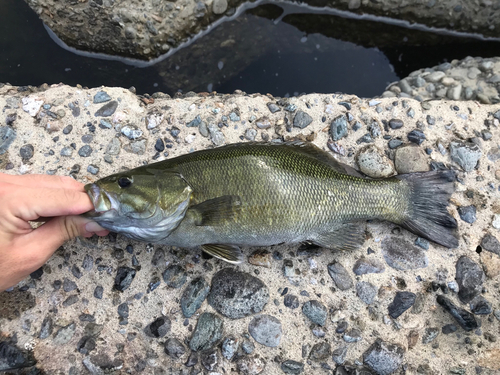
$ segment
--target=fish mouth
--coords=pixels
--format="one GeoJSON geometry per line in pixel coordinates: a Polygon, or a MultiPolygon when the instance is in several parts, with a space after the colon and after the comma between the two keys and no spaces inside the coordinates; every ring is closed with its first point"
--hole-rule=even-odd
{"type": "Polygon", "coordinates": [[[90,211],[89,210],[89,214],[102,214],[111,210],[112,210],[112,201],[107,193],[101,189],[100,189],[98,185],[94,184],[88,184],[84,186],[84,187],[91,201],[94,206],[94,210],[90,211]]]}

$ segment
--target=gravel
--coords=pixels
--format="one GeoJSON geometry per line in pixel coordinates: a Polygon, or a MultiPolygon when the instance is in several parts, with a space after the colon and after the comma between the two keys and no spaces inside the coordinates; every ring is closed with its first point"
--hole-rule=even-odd
{"type": "Polygon", "coordinates": [[[183,314],[186,318],[193,316],[196,311],[200,308],[203,302],[206,298],[210,290],[210,287],[203,277],[199,277],[192,280],[184,290],[180,302],[181,307],[183,314]]]}
{"type": "Polygon", "coordinates": [[[397,292],[395,298],[391,303],[388,308],[389,312],[389,316],[394,319],[398,318],[400,316],[407,310],[414,305],[416,297],[415,293],[405,291],[403,292],[397,292]]]}
{"type": "Polygon", "coordinates": [[[346,290],[351,289],[354,285],[351,277],[348,272],[340,263],[335,261],[335,262],[328,264],[328,272],[333,281],[337,287],[341,290],[346,290]]]}
{"type": "Polygon", "coordinates": [[[310,320],[314,323],[323,326],[326,324],[327,314],[328,313],[327,309],[323,304],[316,300],[311,300],[303,304],[302,310],[303,314],[310,320]]]}
{"type": "Polygon", "coordinates": [[[268,315],[260,315],[253,318],[248,327],[248,331],[255,341],[265,346],[272,347],[277,347],[280,343],[281,338],[282,334],[282,329],[281,322],[276,318],[272,316],[268,315]]]}
{"type": "Polygon", "coordinates": [[[223,320],[215,314],[206,312],[201,314],[198,320],[197,324],[190,341],[189,344],[190,349],[194,351],[203,351],[214,347],[222,337],[223,329],[223,320]]]}
{"type": "Polygon", "coordinates": [[[398,345],[385,342],[379,339],[377,339],[363,354],[363,362],[378,374],[381,375],[389,375],[395,372],[402,364],[404,357],[404,348],[398,345]]]}

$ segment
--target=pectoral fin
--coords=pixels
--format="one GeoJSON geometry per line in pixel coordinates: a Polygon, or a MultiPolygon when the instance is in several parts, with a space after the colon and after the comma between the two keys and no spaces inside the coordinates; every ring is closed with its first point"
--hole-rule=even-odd
{"type": "Polygon", "coordinates": [[[241,251],[238,247],[229,245],[217,244],[206,244],[201,246],[204,251],[209,254],[217,258],[233,264],[238,264],[244,261],[243,255],[241,251]]]}
{"type": "Polygon", "coordinates": [[[241,199],[237,196],[227,195],[205,201],[191,207],[190,210],[195,213],[196,220],[195,222],[197,226],[215,226],[228,220],[232,220],[241,208],[241,199]]]}
{"type": "Polygon", "coordinates": [[[334,228],[332,231],[319,234],[314,238],[310,240],[312,242],[320,246],[336,250],[353,250],[359,248],[365,241],[365,222],[352,222],[350,223],[346,223],[334,228]]]}

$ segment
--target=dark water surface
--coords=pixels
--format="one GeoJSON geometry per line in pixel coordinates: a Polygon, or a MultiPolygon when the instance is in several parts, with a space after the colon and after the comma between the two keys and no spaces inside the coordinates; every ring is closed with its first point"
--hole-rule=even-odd
{"type": "Polygon", "coordinates": [[[343,92],[365,97],[380,95],[388,83],[404,77],[414,70],[469,56],[491,57],[499,55],[500,43],[440,35],[367,20],[350,19],[328,14],[317,14],[299,6],[266,4],[248,10],[234,20],[223,23],[204,36],[164,60],[143,68],[121,62],[77,55],[57,45],[50,37],[35,13],[22,0],[0,0],[0,81],[21,86],[60,83],[96,87],[101,85],[129,87],[134,86],[139,94],[161,91],[172,95],[178,91],[216,91],[228,94],[238,89],[251,93],[257,92],[283,96],[315,92],[320,93],[343,92]]]}

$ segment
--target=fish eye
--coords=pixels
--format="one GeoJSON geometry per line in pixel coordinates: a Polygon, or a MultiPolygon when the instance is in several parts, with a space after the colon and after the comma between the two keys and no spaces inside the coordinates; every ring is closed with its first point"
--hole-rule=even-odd
{"type": "Polygon", "coordinates": [[[129,187],[132,183],[132,182],[131,178],[127,177],[122,177],[118,179],[118,184],[120,187],[121,188],[125,188],[129,187]]]}

